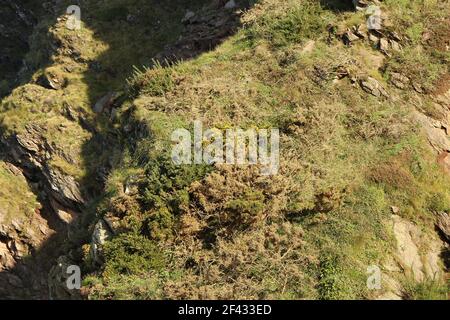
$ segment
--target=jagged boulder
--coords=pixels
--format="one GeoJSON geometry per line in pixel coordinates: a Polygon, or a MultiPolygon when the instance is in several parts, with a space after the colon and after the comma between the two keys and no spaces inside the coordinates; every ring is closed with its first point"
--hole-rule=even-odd
{"type": "Polygon", "coordinates": [[[175,44],[167,46],[164,51],[158,54],[155,59],[163,64],[169,61],[189,59],[206,50],[210,50],[214,48],[235,31],[240,22],[239,20],[242,13],[241,9],[245,9],[245,4],[241,1],[238,2],[233,0],[228,1],[219,0],[212,1],[210,5],[204,7],[200,10],[195,12],[190,10],[187,11],[182,21],[185,27],[179,39],[175,44]]]}
{"type": "Polygon", "coordinates": [[[430,144],[436,152],[437,154],[446,153],[450,152],[450,140],[448,137],[447,131],[443,129],[444,127],[442,122],[431,118],[420,112],[417,111],[413,113],[416,120],[422,127],[424,129],[427,136],[430,144]]]}
{"type": "Polygon", "coordinates": [[[0,97],[4,96],[13,88],[13,84],[18,80],[18,75],[23,67],[23,59],[29,48],[28,38],[31,34],[38,18],[33,11],[34,6],[32,1],[21,1],[5,0],[1,2],[0,19],[0,83],[0,97]]]}

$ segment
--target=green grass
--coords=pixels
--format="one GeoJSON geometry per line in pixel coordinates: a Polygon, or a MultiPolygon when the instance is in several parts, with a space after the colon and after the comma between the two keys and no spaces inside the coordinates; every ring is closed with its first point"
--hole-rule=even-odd
{"type": "Polygon", "coordinates": [[[404,294],[406,299],[411,300],[448,300],[449,289],[448,284],[442,283],[440,281],[432,280],[427,280],[423,282],[418,283],[412,280],[408,280],[404,285],[404,294]]]}
{"type": "Polygon", "coordinates": [[[40,205],[36,196],[30,189],[25,178],[20,175],[15,175],[7,166],[3,161],[0,161],[0,184],[1,188],[0,193],[0,222],[3,224],[8,225],[12,220],[25,221],[34,215],[36,209],[40,209],[40,205]]]}
{"type": "MultiPolygon", "coordinates": [[[[424,11],[418,1],[386,1],[383,8],[392,10],[393,17],[400,17],[398,28],[403,27],[409,39],[403,51],[386,60],[366,43],[349,48],[337,41],[328,41],[327,26],[333,22],[348,26],[362,22],[361,14],[330,9],[316,1],[262,1],[243,16],[243,27],[215,49],[192,59],[168,66],[152,63],[151,58],[179,35],[182,26],[179,22],[186,8],[195,9],[194,2],[184,4],[174,1],[156,6],[138,1],[87,2],[85,29],[74,35],[57,23],[50,28],[50,34],[61,42],[64,49],[73,46],[82,58],[77,62],[65,53],[55,55],[49,65],[42,65],[41,52],[30,53],[29,60],[38,68],[32,79],[37,80],[43,73],[55,72],[68,80],[64,92],[46,90],[36,85],[22,86],[2,102],[0,119],[6,134],[22,133],[26,123],[39,123],[50,129],[45,139],[74,156],[72,163],[55,156],[49,164],[69,174],[89,180],[99,164],[108,162],[112,167],[96,213],[113,221],[116,237],[104,245],[104,265],[94,270],[87,256],[85,262],[89,272],[84,281],[90,298],[113,299],[196,298],[247,299],[357,299],[371,298],[366,286],[366,267],[383,264],[395,248],[395,241],[386,226],[393,205],[401,208],[401,215],[420,224],[426,230],[433,230],[433,212],[450,210],[450,183],[426,148],[426,142],[410,120],[411,106],[408,99],[380,100],[365,93],[347,79],[336,80],[337,71],[345,66],[352,74],[376,77],[386,87],[382,74],[405,69],[411,79],[430,89],[445,71],[446,55],[435,48],[424,50],[419,35],[429,27],[426,18],[438,15],[436,2],[428,1],[424,11]],[[201,120],[205,128],[280,128],[282,145],[279,175],[272,177],[261,177],[257,168],[242,166],[175,166],[170,159],[170,134],[177,128],[192,130],[192,120],[201,120]],[[64,103],[85,110],[88,122],[114,146],[106,149],[77,123],[68,121],[60,112],[64,103]],[[120,91],[126,94],[114,120],[92,114],[90,107],[108,91],[120,91]],[[66,130],[62,135],[56,130],[63,123],[66,130]],[[129,15],[136,16],[136,24],[128,22],[129,15]],[[74,65],[72,71],[63,68],[68,62],[74,65]],[[159,24],[153,17],[161,17],[159,24]]],[[[441,289],[413,284],[407,287],[410,297],[424,298],[437,296],[441,289]]]]}
{"type": "Polygon", "coordinates": [[[405,36],[403,43],[405,49],[399,53],[395,53],[387,63],[387,72],[393,71],[401,73],[409,77],[414,82],[430,93],[439,84],[439,80],[449,72],[450,55],[443,45],[448,41],[450,27],[447,20],[448,13],[448,9],[445,4],[434,0],[429,0],[423,1],[415,0],[413,1],[386,1],[384,10],[388,11],[393,24],[391,28],[396,31],[405,36]],[[427,34],[430,36],[431,40],[425,40],[423,36],[427,34]]]}
{"type": "MultiPolygon", "coordinates": [[[[391,101],[381,102],[354,88],[346,80],[333,83],[335,69],[344,62],[355,72],[368,72],[383,81],[370,46],[346,50],[343,46],[325,43],[326,26],[329,21],[348,18],[348,13],[331,13],[312,1],[278,3],[267,1],[262,12],[248,12],[246,27],[216,49],[195,59],[169,67],[158,66],[136,72],[130,82],[136,97],[132,120],[147,124],[147,135],[130,149],[129,158],[136,159],[118,171],[145,169],[136,202],[138,206],[135,230],[158,242],[176,246],[164,249],[170,258],[164,270],[170,274],[182,274],[181,279],[160,279],[158,296],[164,298],[275,298],[363,299],[371,297],[366,286],[366,267],[372,265],[381,265],[394,249],[395,241],[386,228],[393,204],[401,207],[403,216],[422,223],[424,228],[433,229],[432,215],[435,210],[447,210],[449,181],[432,161],[418,132],[407,119],[411,110],[391,101]],[[267,181],[250,168],[172,168],[162,155],[171,128],[183,127],[189,129],[193,119],[202,120],[204,126],[224,128],[235,127],[280,127],[282,134],[281,174],[267,181]],[[317,42],[311,52],[303,53],[302,47],[309,38],[317,42]],[[318,65],[326,76],[318,84],[315,71],[318,65]]],[[[412,59],[431,59],[429,55],[419,56],[407,50],[389,62],[391,67],[410,65],[412,59]]],[[[439,76],[434,60],[415,69],[432,82],[439,76]]],[[[125,294],[117,282],[104,282],[93,291],[125,294]]],[[[139,298],[139,285],[126,287],[126,295],[139,298]]],[[[111,203],[128,203],[127,197],[112,199],[111,203]]],[[[417,28],[413,27],[407,32],[417,36],[417,28]]],[[[133,215],[134,208],[125,214],[133,215]]],[[[99,272],[98,279],[105,277],[99,272]]]]}

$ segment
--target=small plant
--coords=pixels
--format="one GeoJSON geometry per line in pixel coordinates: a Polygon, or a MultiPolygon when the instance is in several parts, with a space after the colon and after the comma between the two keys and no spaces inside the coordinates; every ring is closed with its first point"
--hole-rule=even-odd
{"type": "Polygon", "coordinates": [[[404,298],[408,300],[447,300],[450,288],[449,288],[448,284],[440,282],[435,280],[429,279],[422,282],[417,282],[412,279],[408,279],[403,285],[404,291],[404,298]]]}

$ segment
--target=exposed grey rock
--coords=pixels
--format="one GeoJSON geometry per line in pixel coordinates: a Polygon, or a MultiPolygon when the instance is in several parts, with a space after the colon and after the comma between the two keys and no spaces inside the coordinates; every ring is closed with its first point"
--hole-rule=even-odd
{"type": "Polygon", "coordinates": [[[379,4],[379,1],[377,0],[352,0],[352,1],[354,5],[355,9],[360,10],[364,10],[372,4],[379,4]]]}
{"type": "Polygon", "coordinates": [[[85,201],[81,193],[79,183],[75,179],[75,178],[62,172],[58,169],[50,167],[45,165],[43,172],[44,176],[46,177],[51,189],[52,197],[58,201],[63,205],[70,207],[73,203],[77,204],[81,204],[85,201]]]}
{"type": "Polygon", "coordinates": [[[349,30],[345,32],[343,36],[344,42],[344,43],[348,44],[352,44],[350,43],[360,40],[360,38],[355,34],[351,31],[349,30]]]}
{"type": "Polygon", "coordinates": [[[78,214],[75,212],[69,209],[65,208],[52,198],[51,197],[50,202],[52,208],[56,214],[59,219],[64,223],[68,224],[72,222],[77,216],[78,214]]]}
{"type": "Polygon", "coordinates": [[[428,138],[429,143],[435,150],[437,154],[444,152],[450,152],[450,141],[445,130],[444,131],[440,125],[436,126],[434,120],[421,113],[416,111],[414,112],[414,116],[417,122],[423,127],[428,138]]]}
{"type": "Polygon", "coordinates": [[[164,51],[155,56],[155,60],[160,62],[162,65],[182,59],[186,60],[198,55],[201,52],[207,51],[212,49],[218,45],[228,36],[232,34],[240,23],[240,17],[244,11],[236,9],[245,9],[247,4],[243,2],[216,0],[193,14],[187,12],[184,20],[185,27],[177,42],[172,45],[167,46],[164,51]]]}
{"type": "Polygon", "coordinates": [[[35,124],[28,124],[24,132],[12,137],[8,140],[3,142],[8,146],[15,161],[23,168],[35,170],[40,173],[46,182],[45,186],[47,194],[51,194],[54,199],[62,205],[68,207],[72,207],[83,204],[85,200],[81,193],[79,183],[71,176],[63,172],[59,169],[50,165],[49,161],[54,153],[55,154],[65,159],[69,162],[73,159],[62,150],[56,149],[56,147],[48,144],[45,138],[45,129],[35,124]]]}
{"type": "Polygon", "coordinates": [[[397,33],[393,31],[390,31],[389,34],[389,38],[394,41],[399,42],[401,42],[403,40],[401,36],[397,33]]]}
{"type": "Polygon", "coordinates": [[[391,206],[392,213],[396,214],[399,213],[400,209],[396,206],[391,206]]]}
{"type": "Polygon", "coordinates": [[[368,6],[368,2],[363,0],[352,0],[354,5],[355,9],[359,11],[362,10],[363,10],[368,6]]]}
{"type": "Polygon", "coordinates": [[[399,73],[392,73],[390,78],[390,82],[395,86],[400,89],[404,89],[408,87],[410,83],[410,79],[407,77],[399,73]]]}
{"type": "Polygon", "coordinates": [[[424,92],[424,90],[420,84],[416,82],[414,82],[412,83],[414,90],[418,93],[423,94],[424,92]]]}
{"type": "Polygon", "coordinates": [[[448,213],[442,212],[438,212],[440,213],[437,213],[436,225],[437,227],[445,238],[447,242],[449,242],[450,244],[450,217],[448,213]]]}
{"type": "Polygon", "coordinates": [[[421,282],[427,279],[439,280],[443,274],[443,271],[440,264],[439,255],[442,249],[443,245],[437,238],[431,238],[421,232],[419,227],[397,215],[392,215],[392,223],[393,233],[396,239],[397,243],[396,257],[397,261],[406,273],[418,282],[421,282]],[[421,252],[419,249],[425,242],[428,248],[425,252],[421,252]]]}
{"type": "Polygon", "coordinates": [[[370,34],[369,36],[369,40],[374,43],[378,44],[378,43],[380,39],[380,38],[374,35],[375,34],[370,34]]]}
{"type": "Polygon", "coordinates": [[[182,23],[189,23],[191,19],[195,17],[195,13],[192,11],[188,10],[182,20],[182,23]]]}
{"type": "Polygon", "coordinates": [[[368,37],[368,30],[366,25],[364,24],[362,24],[358,26],[353,26],[352,28],[352,32],[357,36],[362,39],[364,39],[368,37]]]}
{"type": "Polygon", "coordinates": [[[114,101],[118,96],[118,93],[116,92],[109,92],[99,100],[98,100],[93,109],[94,111],[95,112],[99,114],[110,108],[114,101]]]}
{"type": "Polygon", "coordinates": [[[392,50],[396,52],[400,52],[402,50],[401,46],[397,41],[390,39],[389,42],[389,44],[392,50]]]}
{"type": "Polygon", "coordinates": [[[54,74],[48,73],[44,75],[43,75],[41,79],[41,83],[44,87],[55,90],[60,90],[64,87],[66,83],[65,79],[57,77],[54,74]]]}
{"type": "Polygon", "coordinates": [[[6,243],[0,242],[0,272],[4,270],[8,270],[12,269],[15,265],[16,261],[6,243]]]}

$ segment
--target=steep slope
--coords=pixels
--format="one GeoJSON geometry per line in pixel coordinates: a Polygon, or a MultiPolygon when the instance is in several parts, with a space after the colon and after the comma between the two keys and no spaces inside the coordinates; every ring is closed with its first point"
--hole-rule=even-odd
{"type": "MultiPolygon", "coordinates": [[[[355,298],[445,298],[447,291],[442,262],[439,258],[446,247],[433,230],[437,212],[449,211],[449,181],[441,161],[448,153],[448,135],[444,132],[435,156],[414,118],[417,110],[432,123],[438,119],[437,129],[448,127],[448,41],[446,37],[448,4],[432,1],[425,4],[387,1],[382,3],[382,27],[368,32],[364,9],[356,13],[348,6],[338,6],[335,1],[262,1],[243,16],[244,28],[216,50],[191,61],[168,67],[156,67],[137,74],[130,82],[137,99],[121,108],[122,126],[129,138],[127,155],[123,164],[112,172],[107,183],[109,196],[99,210],[104,219],[95,228],[105,232],[102,270],[86,278],[85,284],[91,298],[311,298],[332,299],[355,298]],[[205,128],[281,128],[280,174],[272,177],[261,176],[259,170],[251,166],[174,166],[170,159],[170,134],[177,128],[192,129],[193,120],[200,120],[205,128]],[[382,290],[371,290],[365,285],[369,266],[378,266],[383,272],[382,290]]],[[[92,245],[97,251],[100,244],[94,237],[92,245]]],[[[88,271],[92,256],[87,255],[88,271]]],[[[433,146],[433,136],[427,135],[433,146]]]]}
{"type": "Polygon", "coordinates": [[[449,4],[444,1],[334,1],[330,0],[196,1],[81,1],[82,29],[66,29],[68,0],[48,4],[27,45],[30,49],[14,91],[2,100],[0,110],[2,153],[0,184],[5,187],[0,204],[0,281],[0,297],[5,297],[118,299],[189,298],[312,299],[445,298],[449,291],[445,280],[448,246],[435,231],[436,224],[444,240],[450,207],[449,153],[450,96],[449,87],[449,4]],[[277,175],[263,176],[258,165],[175,165],[172,160],[172,133],[178,129],[194,130],[194,121],[200,121],[204,128],[280,129],[280,161],[277,175]],[[82,291],[70,291],[65,284],[67,265],[81,265],[84,280],[82,291]],[[382,270],[382,288],[374,291],[367,287],[368,268],[376,266],[382,270]],[[380,26],[368,31],[369,3],[380,6],[380,26]],[[26,283],[28,260],[39,275],[26,283]],[[17,199],[17,190],[25,190],[24,197],[17,199]]]}

